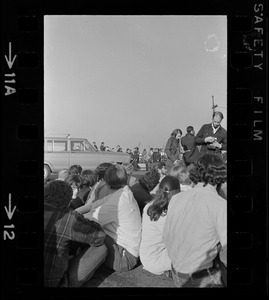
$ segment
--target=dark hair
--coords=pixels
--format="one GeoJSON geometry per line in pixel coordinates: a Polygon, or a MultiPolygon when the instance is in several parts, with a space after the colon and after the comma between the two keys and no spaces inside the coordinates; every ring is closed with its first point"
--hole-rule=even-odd
{"type": "Polygon", "coordinates": [[[213,114],[213,118],[216,116],[220,116],[221,120],[225,117],[223,116],[222,112],[218,111],[215,111],[213,114]]]}
{"type": "Polygon", "coordinates": [[[82,184],[82,177],[80,175],[76,174],[71,174],[64,180],[71,186],[74,182],[77,188],[81,188],[82,184]]]}
{"type": "Polygon", "coordinates": [[[44,202],[52,204],[61,207],[68,207],[71,200],[72,199],[73,191],[71,187],[67,182],[59,180],[55,180],[48,183],[44,186],[44,202]]]}
{"type": "Polygon", "coordinates": [[[105,173],[108,168],[113,164],[111,163],[105,162],[100,164],[99,164],[95,170],[94,169],[94,173],[95,183],[104,178],[105,173]]]}
{"type": "Polygon", "coordinates": [[[216,155],[212,154],[206,154],[201,157],[200,157],[196,163],[194,163],[194,167],[190,169],[189,174],[189,178],[196,184],[199,182],[203,182],[205,187],[208,183],[210,184],[217,187],[218,188],[221,184],[226,182],[227,178],[227,171],[226,167],[221,158],[216,155]]]}
{"type": "Polygon", "coordinates": [[[157,191],[152,203],[148,208],[147,213],[149,216],[151,221],[156,221],[158,220],[160,216],[162,216],[166,215],[168,207],[169,202],[172,196],[180,192],[180,184],[177,178],[173,176],[167,175],[162,180],[157,191]]]}
{"type": "Polygon", "coordinates": [[[92,170],[88,169],[86,170],[84,170],[81,175],[82,179],[82,187],[92,187],[95,183],[94,175],[92,170]]]}
{"type": "Polygon", "coordinates": [[[160,170],[164,167],[166,167],[166,163],[162,161],[158,162],[156,162],[152,163],[149,167],[149,170],[151,170],[155,168],[157,170],[159,169],[160,170]]]}
{"type": "Polygon", "coordinates": [[[174,129],[172,133],[171,132],[171,136],[176,137],[176,136],[179,132],[182,136],[182,132],[181,129],[174,129]]]}
{"type": "Polygon", "coordinates": [[[160,175],[158,171],[154,168],[148,172],[143,175],[138,181],[141,185],[145,187],[149,192],[153,190],[159,182],[160,178],[160,175]]]}
{"type": "Polygon", "coordinates": [[[193,126],[188,126],[186,130],[188,133],[189,133],[194,130],[193,126]]]}
{"type": "Polygon", "coordinates": [[[111,165],[106,171],[104,176],[104,180],[105,180],[107,185],[112,189],[119,189],[127,185],[127,180],[128,178],[127,173],[124,167],[118,164],[114,164],[116,165],[111,165]]]}
{"type": "Polygon", "coordinates": [[[69,167],[69,173],[72,174],[81,174],[82,170],[82,169],[81,165],[73,165],[69,167]]]}

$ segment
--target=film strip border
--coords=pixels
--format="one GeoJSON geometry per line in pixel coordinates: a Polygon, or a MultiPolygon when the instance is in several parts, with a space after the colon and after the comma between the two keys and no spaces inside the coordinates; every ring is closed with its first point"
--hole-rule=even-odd
{"type": "Polygon", "coordinates": [[[43,240],[41,230],[43,221],[42,184],[43,138],[43,52],[43,28],[42,19],[35,15],[25,14],[23,10],[13,7],[10,17],[10,22],[4,23],[2,62],[3,77],[2,102],[2,151],[1,155],[2,165],[2,178],[6,178],[2,183],[2,243],[3,258],[1,263],[4,292],[5,299],[23,296],[26,291],[29,296],[34,287],[42,287],[42,280],[43,240]]]}
{"type": "MultiPolygon", "coordinates": [[[[44,92],[43,79],[43,13],[31,13],[31,9],[14,8],[10,22],[2,27],[4,31],[2,61],[3,78],[2,107],[2,176],[2,205],[3,253],[2,270],[6,299],[11,295],[22,296],[26,294],[30,295],[39,288],[42,294],[43,281],[43,170],[43,96],[44,92]]],[[[268,153],[266,135],[268,121],[266,97],[266,45],[265,35],[266,31],[266,1],[249,1],[246,10],[236,7],[227,9],[228,23],[228,141],[230,150],[228,154],[228,205],[229,211],[228,230],[229,234],[228,245],[228,291],[235,293],[254,293],[266,290],[267,263],[266,258],[267,210],[266,199],[267,160],[268,153]]]]}
{"type": "Polygon", "coordinates": [[[232,150],[232,155],[228,150],[228,161],[230,160],[228,171],[228,205],[229,209],[228,230],[229,234],[228,243],[228,263],[229,267],[228,280],[231,286],[243,291],[256,292],[266,289],[265,282],[267,271],[265,255],[266,249],[266,182],[267,172],[266,168],[268,152],[266,138],[266,126],[268,121],[266,113],[266,87],[265,82],[266,74],[265,47],[266,43],[265,36],[265,6],[261,3],[252,2],[252,15],[238,15],[231,18],[228,26],[230,34],[228,35],[229,57],[228,76],[232,80],[228,80],[228,116],[229,120],[228,127],[228,143],[232,150]]]}

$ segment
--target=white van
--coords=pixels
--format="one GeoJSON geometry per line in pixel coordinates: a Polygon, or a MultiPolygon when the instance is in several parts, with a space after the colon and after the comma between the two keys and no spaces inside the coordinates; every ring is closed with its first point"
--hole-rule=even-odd
{"type": "Polygon", "coordinates": [[[118,152],[97,151],[89,142],[86,138],[74,138],[69,135],[66,137],[45,137],[44,142],[44,180],[47,180],[51,173],[57,173],[63,169],[68,169],[72,165],[76,164],[81,165],[83,170],[88,169],[94,170],[100,163],[107,162],[113,162],[121,164],[126,162],[129,163],[131,159],[130,155],[128,153],[118,152]]]}

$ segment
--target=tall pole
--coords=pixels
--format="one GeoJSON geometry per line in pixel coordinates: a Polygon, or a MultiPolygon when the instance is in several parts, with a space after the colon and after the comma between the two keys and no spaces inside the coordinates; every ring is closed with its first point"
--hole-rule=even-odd
{"type": "Polygon", "coordinates": [[[214,97],[212,94],[212,103],[213,115],[215,112],[215,108],[219,105],[215,105],[214,102],[214,97]]]}

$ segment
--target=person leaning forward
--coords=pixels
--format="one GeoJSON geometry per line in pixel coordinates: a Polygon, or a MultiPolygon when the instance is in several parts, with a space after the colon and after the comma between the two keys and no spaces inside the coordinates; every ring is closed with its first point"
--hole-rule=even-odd
{"type": "Polygon", "coordinates": [[[182,133],[181,129],[175,129],[170,135],[166,143],[165,150],[167,157],[166,165],[169,170],[174,166],[175,162],[179,160],[180,158],[180,153],[184,153],[183,148],[181,144],[181,139],[182,133]]]}
{"type": "Polygon", "coordinates": [[[223,150],[227,150],[227,131],[221,126],[221,122],[223,119],[223,113],[217,111],[213,113],[212,123],[208,124],[204,124],[196,135],[195,140],[196,145],[201,146],[201,151],[200,149],[199,157],[200,157],[207,153],[210,154],[214,154],[222,158],[221,151],[223,150]]]}
{"type": "Polygon", "coordinates": [[[101,226],[97,223],[84,218],[81,214],[69,208],[69,204],[73,193],[71,186],[67,182],[56,180],[47,184],[44,188],[44,287],[81,287],[85,282],[91,278],[97,269],[105,260],[107,253],[107,248],[104,243],[106,234],[101,226]],[[82,246],[75,251],[74,257],[70,256],[71,245],[74,241],[82,246]]]}

